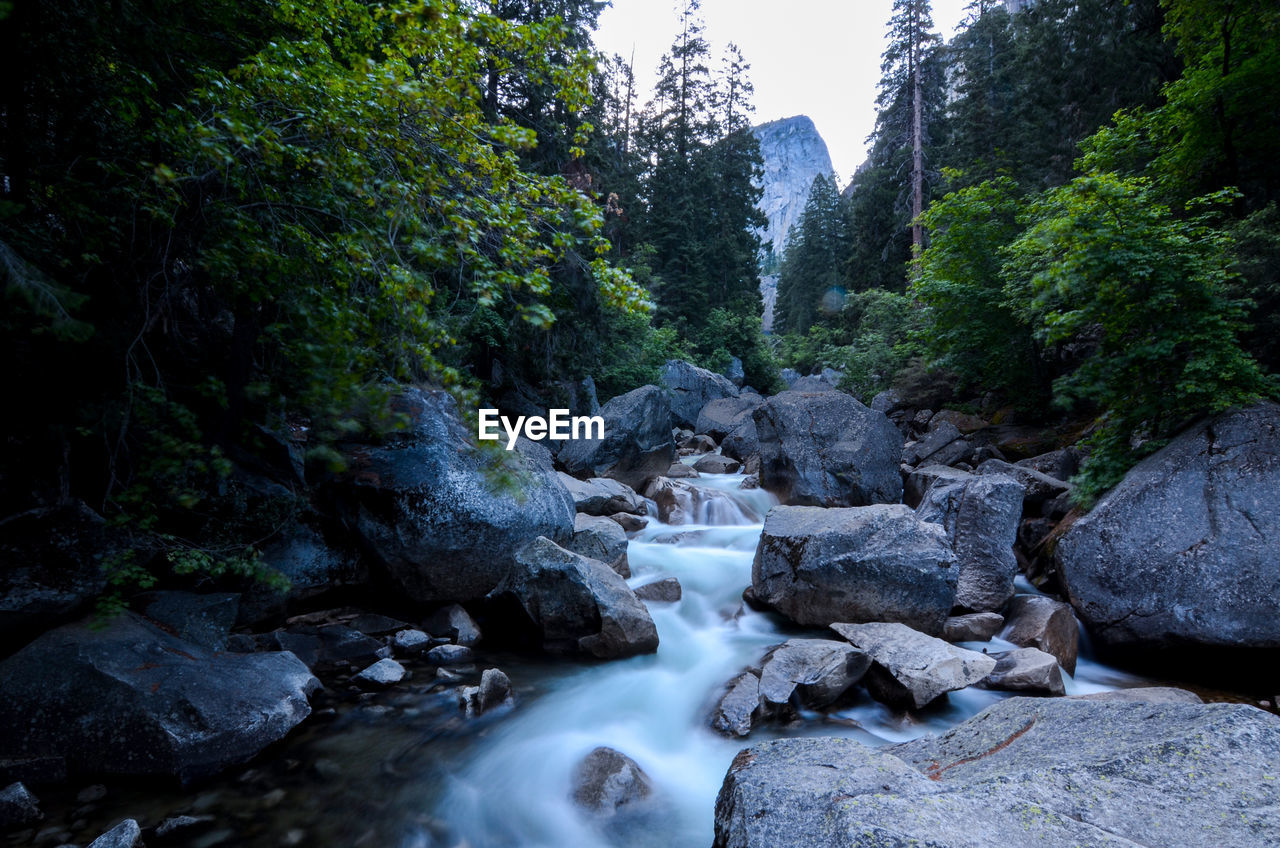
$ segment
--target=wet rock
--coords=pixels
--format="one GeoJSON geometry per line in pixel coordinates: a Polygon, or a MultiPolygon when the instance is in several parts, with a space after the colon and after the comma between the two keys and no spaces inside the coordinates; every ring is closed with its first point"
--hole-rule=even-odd
{"type": "Polygon", "coordinates": [[[226,648],[228,636],[237,619],[239,599],[238,593],[199,594],[177,591],[159,591],[145,594],[135,605],[148,618],[164,626],[178,637],[211,650],[222,650],[226,648]]]}
{"type": "Polygon", "coordinates": [[[67,625],[45,634],[0,664],[0,727],[25,727],[23,734],[7,734],[0,742],[0,757],[56,756],[64,758],[71,774],[172,775],[189,782],[248,759],[284,735],[311,712],[307,699],[320,685],[297,657],[287,653],[230,654],[213,652],[176,638],[128,611],[99,631],[88,622],[67,625]]]}
{"type": "Polygon", "coordinates": [[[648,523],[648,519],[641,517],[625,513],[618,513],[607,516],[613,521],[623,528],[624,532],[629,534],[636,533],[643,529],[648,523]]]}
{"type": "Polygon", "coordinates": [[[39,808],[39,801],[22,782],[15,782],[0,790],[0,831],[23,826],[44,818],[39,808]]]}
{"type": "Polygon", "coordinates": [[[664,476],[674,479],[687,479],[696,478],[700,476],[698,471],[692,466],[681,462],[676,462],[671,465],[664,476]]]}
{"type": "Polygon", "coordinates": [[[847,643],[829,639],[791,639],[772,649],[762,660],[759,688],[761,702],[766,710],[788,707],[794,699],[800,706],[817,709],[830,705],[863,677],[871,663],[870,656],[847,643]]]}
{"type": "Polygon", "coordinates": [[[426,656],[427,661],[437,665],[461,665],[471,662],[474,658],[474,653],[471,648],[460,645],[447,644],[434,647],[427,651],[426,656]]]}
{"type": "Polygon", "coordinates": [[[699,434],[687,438],[681,441],[678,446],[682,455],[704,454],[715,451],[717,447],[717,443],[710,436],[699,434]]]}
{"type": "Polygon", "coordinates": [[[739,753],[725,777],[715,808],[715,847],[720,848],[883,848],[913,845],[977,848],[1159,845],[1163,848],[1256,848],[1262,834],[1280,832],[1280,787],[1258,775],[1275,775],[1270,753],[1280,742],[1280,718],[1243,705],[1132,704],[1053,699],[1013,698],[1001,701],[938,738],[926,738],[885,749],[871,749],[851,739],[800,738],[761,742],[739,753]]]}
{"type": "Polygon", "coordinates": [[[657,632],[647,610],[620,576],[606,565],[566,550],[541,537],[517,553],[517,565],[491,595],[490,601],[505,610],[512,620],[523,618],[526,632],[540,643],[543,649],[555,652],[580,652],[601,658],[613,658],[656,651],[658,643],[657,632]]]}
{"type": "Polygon", "coordinates": [[[838,509],[807,507],[776,507],[768,513],[753,564],[752,587],[757,598],[801,624],[824,625],[836,622],[899,621],[931,634],[939,634],[954,603],[956,579],[955,556],[941,527],[920,521],[909,508],[901,504],[838,509]]]}
{"type": "Polygon", "coordinates": [[[494,587],[511,566],[513,551],[538,535],[566,541],[572,534],[573,501],[550,466],[550,455],[543,446],[523,439],[518,450],[503,453],[509,471],[521,478],[517,491],[496,491],[492,482],[491,457],[476,447],[473,432],[458,411],[456,401],[447,392],[406,389],[392,402],[392,411],[407,415],[411,425],[406,434],[376,446],[354,446],[347,448],[350,469],[341,490],[355,513],[354,525],[367,550],[377,558],[411,601],[423,603],[478,600],[494,587]]]}
{"type": "Polygon", "coordinates": [[[396,684],[402,681],[406,674],[405,668],[395,660],[387,658],[379,660],[358,673],[352,678],[355,683],[365,688],[376,689],[385,688],[396,684]]]}
{"type": "Polygon", "coordinates": [[[1200,704],[1204,701],[1193,692],[1175,687],[1139,687],[1133,688],[1070,696],[1073,700],[1134,702],[1161,704],[1172,704],[1181,703],[1200,704]]]}
{"type": "Polygon", "coordinates": [[[702,429],[696,426],[699,414],[708,403],[723,398],[736,398],[740,394],[737,386],[723,376],[680,360],[669,360],[661,371],[660,382],[669,394],[672,419],[675,424],[684,427],[691,427],[701,433],[702,429]]]}
{"type": "Polygon", "coordinates": [[[1065,695],[1065,689],[1058,663],[1056,658],[1035,648],[1020,648],[1016,650],[991,654],[996,660],[995,668],[982,684],[986,688],[1010,691],[1026,691],[1057,696],[1065,695]]]}
{"type": "Polygon", "coordinates": [[[1004,618],[1000,614],[992,612],[983,612],[949,617],[944,625],[943,638],[950,642],[975,641],[988,641],[1000,631],[1004,624],[1004,618]]]}
{"type": "Polygon", "coordinates": [[[143,848],[141,829],[136,820],[126,819],[97,838],[87,848],[143,848]]]}
{"type": "Polygon", "coordinates": [[[604,477],[581,480],[560,472],[559,478],[569,492],[574,501],[576,512],[592,515],[609,516],[619,513],[635,515],[644,515],[647,507],[643,499],[627,485],[604,477]]]}
{"type": "Polygon", "coordinates": [[[575,519],[574,536],[564,547],[588,558],[602,561],[624,578],[630,577],[630,571],[627,555],[627,540],[626,533],[620,525],[608,518],[583,514],[578,514],[575,519]]]}
{"type": "Polygon", "coordinates": [[[751,672],[744,672],[728,684],[727,690],[718,703],[712,715],[711,726],[716,730],[727,735],[745,737],[750,733],[753,723],[760,711],[760,678],[751,672]]]}
{"type": "Polygon", "coordinates": [[[964,688],[983,681],[996,666],[996,660],[986,655],[960,648],[897,623],[837,624],[830,625],[838,634],[868,654],[874,664],[865,679],[868,690],[877,699],[894,706],[919,709],[948,692],[964,688]]]}
{"type": "Polygon", "coordinates": [[[682,596],[682,587],[678,580],[672,576],[639,586],[634,590],[637,598],[643,601],[652,602],[678,602],[682,596]]]}
{"type": "Polygon", "coordinates": [[[946,532],[956,556],[957,577],[955,605],[967,611],[986,612],[998,610],[1014,595],[1014,580],[1019,570],[1013,550],[1023,506],[1023,489],[1014,479],[1003,475],[989,474],[953,482],[937,481],[928,489],[916,511],[921,520],[941,525],[946,532]]]}
{"type": "Polygon", "coordinates": [[[658,505],[658,518],[666,524],[679,525],[688,523],[705,524],[751,524],[759,518],[750,508],[736,501],[724,491],[681,480],[659,477],[650,483],[644,494],[658,505]]]}
{"type": "Polygon", "coordinates": [[[423,653],[433,645],[432,637],[420,630],[414,629],[406,629],[396,633],[393,640],[393,645],[396,653],[406,655],[414,655],[423,653]]]}
{"type": "Polygon", "coordinates": [[[734,474],[742,467],[740,462],[718,454],[709,454],[699,459],[693,466],[699,473],[716,474],[734,474]]]}
{"type": "Polygon", "coordinates": [[[704,433],[721,443],[731,433],[752,419],[752,412],[763,403],[764,399],[758,395],[741,395],[737,397],[716,399],[710,402],[702,409],[697,420],[696,432],[704,433]]]}
{"type": "Polygon", "coordinates": [[[1006,628],[1001,638],[1021,647],[1034,647],[1054,656],[1068,673],[1074,674],[1077,660],[1079,632],[1075,617],[1070,606],[1046,597],[1028,594],[1014,596],[1006,611],[1006,628]]]}
{"type": "Polygon", "coordinates": [[[644,772],[631,758],[612,748],[596,747],[576,766],[573,777],[573,799],[582,808],[599,816],[614,816],[622,807],[640,802],[654,794],[652,782],[644,772]]]}
{"type": "Polygon", "coordinates": [[[459,704],[468,718],[478,717],[491,710],[515,705],[511,682],[508,676],[499,669],[492,668],[484,670],[479,686],[461,688],[459,692],[459,704]]]}
{"type": "Polygon", "coordinates": [[[902,442],[901,435],[882,413],[874,412],[847,394],[836,392],[817,394],[784,392],[769,399],[753,413],[761,455],[760,485],[777,495],[784,504],[835,507],[900,502],[902,495],[902,480],[898,469],[902,442]]]}
{"type": "Polygon", "coordinates": [[[423,624],[431,634],[448,639],[455,644],[473,648],[478,643],[482,636],[479,626],[468,612],[458,604],[450,604],[432,613],[423,624]]]}
{"type": "Polygon", "coordinates": [[[1133,468],[1116,487],[1065,532],[1055,545],[1055,561],[1068,597],[1092,636],[1103,646],[1119,650],[1280,648],[1280,619],[1275,601],[1280,591],[1280,453],[1280,404],[1268,402],[1222,414],[1190,429],[1133,468]]]}
{"type": "Polygon", "coordinates": [[[1037,508],[1046,501],[1071,491],[1071,485],[1042,473],[1032,468],[1020,466],[996,459],[991,459],[982,463],[977,470],[980,475],[1001,474],[1012,478],[1022,485],[1024,492],[1024,503],[1029,508],[1037,508]]]}
{"type": "Polygon", "coordinates": [[[647,482],[667,469],[675,459],[675,446],[671,436],[672,412],[667,394],[655,386],[645,386],[609,400],[599,411],[606,425],[604,438],[579,439],[568,442],[557,457],[564,471],[578,478],[606,477],[618,480],[636,490],[642,489],[647,482]]]}

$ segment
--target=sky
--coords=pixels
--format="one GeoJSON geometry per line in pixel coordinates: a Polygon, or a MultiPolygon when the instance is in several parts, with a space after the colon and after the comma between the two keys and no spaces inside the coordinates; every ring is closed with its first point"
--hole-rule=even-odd
{"type": "MultiPolygon", "coordinates": [[[[867,153],[865,139],[874,130],[876,89],[893,0],[703,0],[702,14],[716,69],[725,44],[736,43],[751,66],[750,77],[755,88],[756,124],[800,114],[809,115],[826,142],[841,186],[846,184],[867,153]]],[[[660,57],[670,46],[678,29],[674,0],[615,0],[601,15],[595,43],[607,55],[618,54],[629,60],[634,47],[634,65],[643,103],[648,98],[660,57]]],[[[968,0],[932,0],[933,20],[944,39],[953,36],[968,0]]]]}

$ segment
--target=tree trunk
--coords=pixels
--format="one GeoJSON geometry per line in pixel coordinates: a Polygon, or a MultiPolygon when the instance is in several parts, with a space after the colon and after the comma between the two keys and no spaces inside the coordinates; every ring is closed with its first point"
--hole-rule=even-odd
{"type": "Polygon", "coordinates": [[[921,34],[918,24],[913,29],[909,60],[911,65],[912,91],[912,139],[913,163],[911,180],[912,184],[912,275],[914,279],[919,273],[917,261],[923,249],[923,234],[920,219],[923,202],[923,154],[922,123],[921,34]]]}

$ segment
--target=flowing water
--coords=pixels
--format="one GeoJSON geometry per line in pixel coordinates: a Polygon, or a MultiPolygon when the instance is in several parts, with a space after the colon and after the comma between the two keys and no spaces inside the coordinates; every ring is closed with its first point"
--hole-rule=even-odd
{"type": "MultiPolygon", "coordinates": [[[[483,848],[562,848],[566,846],[663,846],[670,848],[710,845],[715,797],[731,760],[748,741],[727,739],[709,730],[708,715],[725,682],[776,643],[807,631],[790,628],[777,617],[744,609],[740,593],[750,583],[751,565],[764,514],[776,501],[764,490],[740,490],[742,475],[707,475],[690,482],[725,496],[696,499],[688,515],[697,522],[672,527],[653,521],[628,545],[633,587],[672,575],[684,588],[680,602],[649,604],[661,640],[657,654],[588,666],[546,682],[539,695],[502,718],[458,760],[459,766],[448,774],[433,815],[448,835],[443,844],[483,848]],[[647,817],[630,823],[598,821],[576,808],[570,798],[574,766],[596,746],[612,747],[632,757],[651,778],[657,790],[647,817]]],[[[753,732],[751,741],[783,734],[848,735],[875,746],[946,730],[1008,694],[971,689],[951,694],[944,704],[914,715],[893,711],[865,697],[833,715],[812,715],[800,726],[753,732]]],[[[1135,685],[1137,679],[1081,658],[1075,679],[1064,676],[1069,695],[1135,685]]],[[[1004,650],[1015,646],[998,641],[966,645],[977,650],[1004,650]]]]}

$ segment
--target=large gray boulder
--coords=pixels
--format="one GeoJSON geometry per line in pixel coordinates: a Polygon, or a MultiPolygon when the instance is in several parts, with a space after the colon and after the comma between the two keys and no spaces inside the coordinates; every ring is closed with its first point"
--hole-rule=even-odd
{"type": "Polygon", "coordinates": [[[942,525],[956,554],[958,572],[955,605],[967,611],[986,612],[999,610],[1014,594],[1014,580],[1019,570],[1013,547],[1022,513],[1023,487],[1006,475],[990,474],[953,482],[936,481],[926,493],[916,511],[921,520],[942,525]]]}
{"type": "Polygon", "coordinates": [[[516,566],[490,595],[490,600],[501,607],[508,616],[522,616],[525,632],[532,635],[544,650],[561,653],[583,653],[600,658],[614,658],[656,651],[658,644],[657,632],[647,609],[619,575],[605,564],[564,549],[548,539],[539,537],[516,554],[516,566]]]}
{"type": "Polygon", "coordinates": [[[1192,428],[1132,469],[1117,486],[1065,532],[1054,549],[1058,572],[1073,606],[1092,635],[1104,646],[1122,649],[1148,649],[1190,645],[1213,648],[1280,648],[1280,471],[1280,405],[1270,402],[1223,414],[1192,428]]]}
{"type": "Polygon", "coordinates": [[[836,624],[831,628],[852,644],[866,652],[873,664],[866,678],[867,688],[875,698],[895,706],[920,709],[944,694],[982,682],[996,667],[996,660],[985,654],[961,648],[898,623],[836,624]]]}
{"type": "Polygon", "coordinates": [[[625,532],[621,526],[610,518],[579,513],[575,519],[573,538],[563,546],[585,557],[603,562],[625,579],[631,576],[627,554],[628,540],[625,532]]]}
{"type": "Polygon", "coordinates": [[[494,458],[477,449],[471,428],[465,423],[452,396],[444,392],[409,388],[393,399],[392,409],[409,417],[408,433],[380,446],[358,446],[347,449],[350,466],[343,489],[354,505],[355,526],[365,546],[412,601],[423,603],[478,600],[494,587],[512,565],[514,552],[533,538],[544,536],[560,541],[573,535],[573,500],[549,465],[550,457],[541,446],[525,441],[520,450],[502,454],[508,473],[515,475],[514,484],[503,485],[492,466],[494,458]]]}
{"type": "Polygon", "coordinates": [[[577,478],[605,477],[618,480],[635,490],[640,491],[649,479],[665,472],[675,460],[676,450],[672,435],[672,410],[669,395],[656,386],[645,386],[611,399],[599,410],[604,422],[604,438],[586,438],[568,441],[558,454],[557,459],[564,471],[577,478]]]}
{"type": "Polygon", "coordinates": [[[722,454],[733,458],[745,463],[753,455],[759,454],[759,440],[755,422],[753,417],[748,417],[725,437],[721,445],[722,454]]]}
{"type": "Polygon", "coordinates": [[[1280,787],[1272,754],[1280,743],[1280,719],[1249,706],[1095,702],[1064,699],[1011,698],[998,703],[944,735],[877,750],[850,739],[799,738],[762,742],[743,750],[731,765],[716,802],[714,845],[719,848],[1003,848],[1026,845],[1038,848],[1251,848],[1272,843],[1280,828],[1280,787]]]}
{"type": "Polygon", "coordinates": [[[609,516],[621,513],[644,515],[647,509],[644,499],[628,486],[615,480],[604,478],[593,478],[581,480],[559,471],[558,477],[572,497],[577,512],[598,516],[609,516]]]}
{"type": "Polygon", "coordinates": [[[777,495],[784,504],[836,507],[901,502],[902,480],[899,469],[903,437],[882,413],[873,411],[845,392],[807,393],[787,391],[770,398],[753,413],[761,457],[760,484],[777,495]]]}
{"type": "Polygon", "coordinates": [[[185,782],[205,777],[247,760],[281,738],[311,713],[307,698],[320,684],[299,659],[288,652],[243,654],[214,652],[171,635],[133,613],[125,612],[99,630],[89,622],[69,624],[45,634],[0,664],[0,759],[50,756],[64,758],[70,774],[171,775],[185,782]]]}
{"type": "Polygon", "coordinates": [[[744,423],[750,420],[755,409],[764,403],[764,398],[755,394],[747,394],[736,397],[728,397],[712,400],[703,407],[698,416],[694,429],[696,433],[709,435],[718,443],[744,423]]]}
{"type": "Polygon", "coordinates": [[[1054,656],[1069,673],[1074,674],[1078,656],[1079,628],[1071,607],[1066,604],[1045,596],[1018,593],[1010,602],[1006,611],[1006,626],[1001,638],[1021,647],[1033,647],[1054,656]]]}
{"type": "Polygon", "coordinates": [[[1057,696],[1065,695],[1065,687],[1056,658],[1035,648],[1019,648],[1015,650],[992,654],[997,661],[994,669],[982,684],[985,688],[1013,691],[1025,691],[1057,696]]]}
{"type": "Polygon", "coordinates": [[[898,621],[930,634],[940,634],[954,602],[956,581],[955,556],[941,527],[921,521],[907,506],[899,504],[835,509],[778,506],[768,512],[753,564],[752,587],[756,598],[800,623],[820,626],[838,622],[898,621]]]}
{"type": "Polygon", "coordinates": [[[726,377],[680,360],[670,360],[664,365],[660,377],[660,381],[670,397],[672,420],[676,426],[692,428],[697,432],[705,432],[696,426],[701,412],[708,403],[725,398],[736,398],[739,394],[739,388],[726,377]]]}

